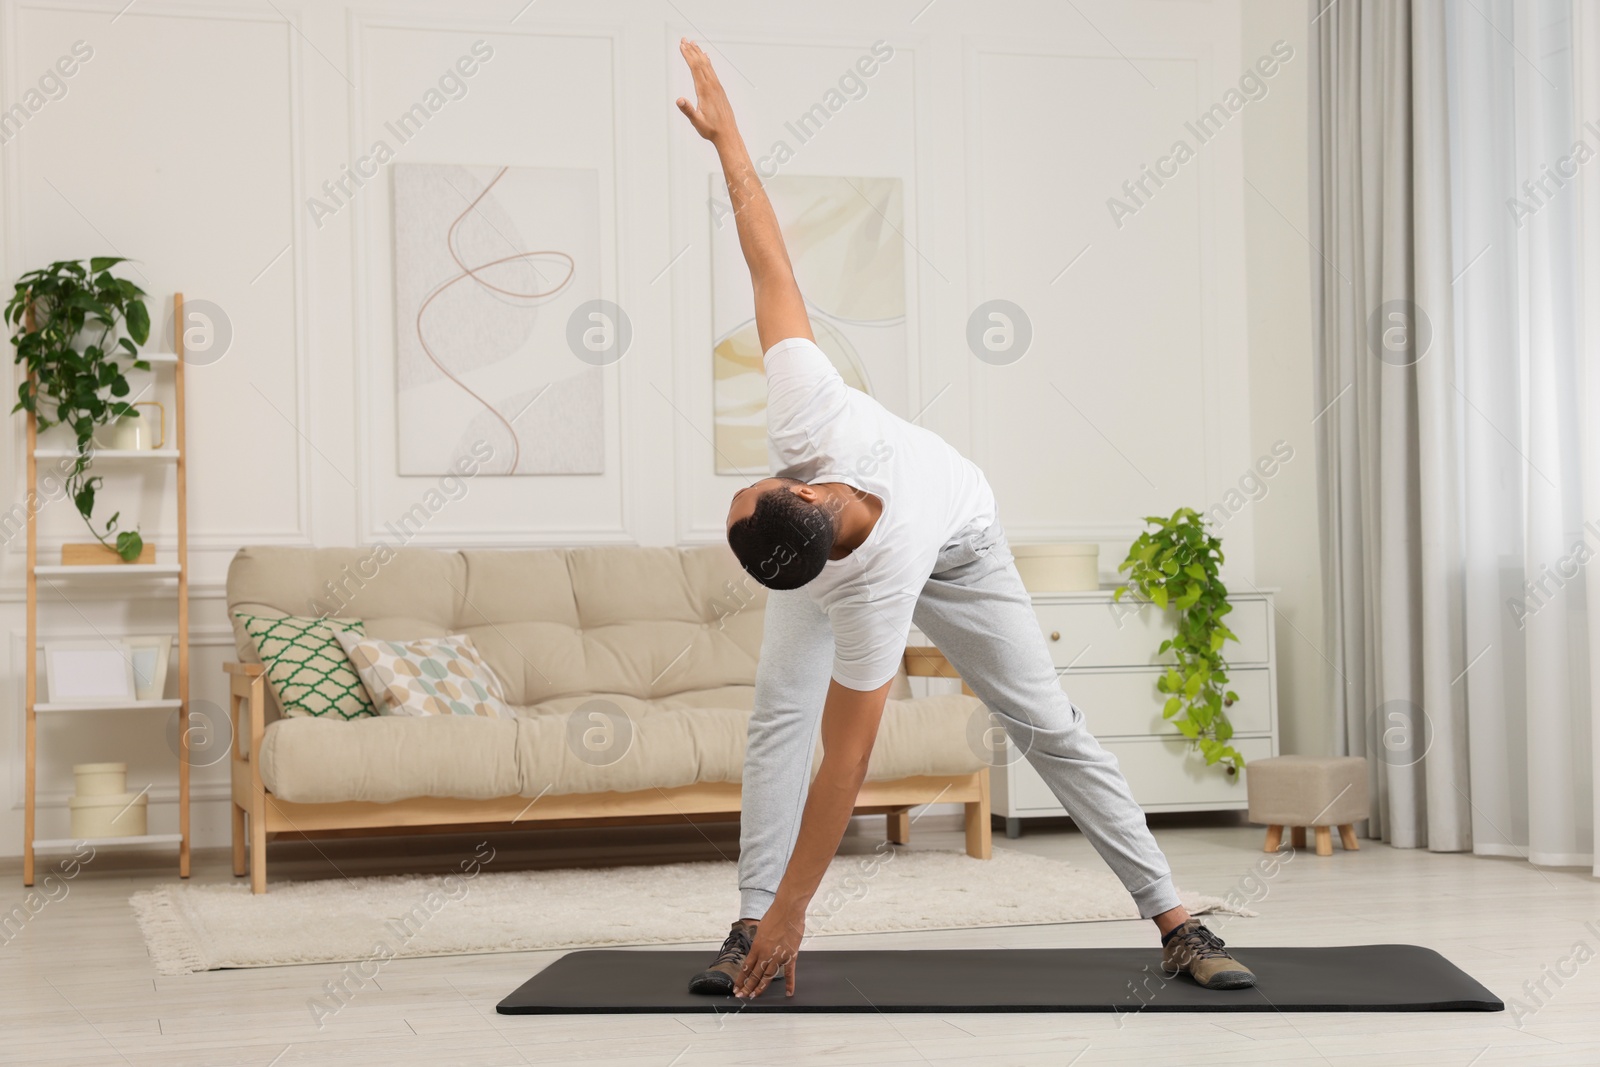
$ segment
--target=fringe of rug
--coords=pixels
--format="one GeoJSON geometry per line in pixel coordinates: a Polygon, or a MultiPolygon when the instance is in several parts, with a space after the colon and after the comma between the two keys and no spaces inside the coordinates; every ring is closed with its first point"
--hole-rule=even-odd
{"type": "Polygon", "coordinates": [[[204,958],[188,924],[185,920],[173,889],[163,887],[135,893],[129,901],[145,940],[147,948],[160,975],[173,976],[201,972],[209,969],[208,961],[204,958]]]}
{"type": "MultiPolygon", "coordinates": [[[[1259,912],[1243,904],[1236,904],[1227,899],[1204,894],[1193,894],[1189,899],[1181,900],[1192,916],[1207,915],[1217,915],[1243,917],[1259,917],[1259,912]]],[[[1185,896],[1184,891],[1178,890],[1181,899],[1185,896]]]]}

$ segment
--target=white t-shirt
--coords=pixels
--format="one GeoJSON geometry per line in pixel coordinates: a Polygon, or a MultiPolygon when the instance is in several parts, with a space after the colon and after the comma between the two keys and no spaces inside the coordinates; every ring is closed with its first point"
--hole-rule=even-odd
{"type": "Polygon", "coordinates": [[[834,681],[858,691],[872,691],[893,679],[903,655],[915,605],[942,548],[971,531],[984,529],[996,521],[997,509],[992,491],[980,469],[936,434],[897,417],[870,396],[847,386],[825,354],[810,340],[795,338],[776,343],[765,355],[769,455],[774,474],[813,483],[838,481],[880,498],[884,511],[865,541],[845,558],[831,561],[804,589],[829,617],[835,640],[834,681]]]}

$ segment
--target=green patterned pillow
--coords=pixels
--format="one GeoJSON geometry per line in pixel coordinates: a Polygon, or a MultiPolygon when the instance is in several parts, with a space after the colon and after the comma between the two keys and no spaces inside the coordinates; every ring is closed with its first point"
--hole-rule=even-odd
{"type": "Polygon", "coordinates": [[[366,689],[335,636],[340,631],[364,632],[362,621],[292,616],[262,617],[238,612],[237,616],[254,642],[274,692],[286,715],[352,719],[376,714],[366,689]]]}

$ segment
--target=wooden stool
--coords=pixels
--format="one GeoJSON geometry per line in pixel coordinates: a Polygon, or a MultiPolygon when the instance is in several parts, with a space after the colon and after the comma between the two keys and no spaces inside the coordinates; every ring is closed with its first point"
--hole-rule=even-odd
{"type": "Polygon", "coordinates": [[[1359,850],[1352,823],[1369,816],[1367,761],[1360,757],[1318,757],[1292,755],[1253,760],[1247,765],[1248,814],[1250,822],[1268,826],[1263,851],[1274,852],[1280,848],[1284,827],[1289,827],[1294,848],[1305,848],[1307,826],[1315,830],[1315,852],[1320,856],[1332,855],[1331,827],[1338,826],[1343,848],[1350,851],[1359,850]]]}

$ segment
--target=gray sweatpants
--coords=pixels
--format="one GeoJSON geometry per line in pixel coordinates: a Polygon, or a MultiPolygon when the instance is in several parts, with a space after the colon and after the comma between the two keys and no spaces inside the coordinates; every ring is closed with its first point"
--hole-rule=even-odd
{"type": "MultiPolygon", "coordinates": [[[[942,551],[913,616],[916,625],[942,652],[1010,735],[1131,895],[1146,919],[1179,905],[1168,866],[1113,756],[1100,745],[1062,688],[1030,600],[1015,567],[1002,529],[998,524],[942,551]]],[[[802,590],[770,592],[743,774],[740,879],[742,918],[760,918],[771,905],[797,836],[835,654],[829,619],[802,590]]]]}

